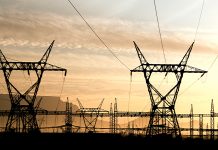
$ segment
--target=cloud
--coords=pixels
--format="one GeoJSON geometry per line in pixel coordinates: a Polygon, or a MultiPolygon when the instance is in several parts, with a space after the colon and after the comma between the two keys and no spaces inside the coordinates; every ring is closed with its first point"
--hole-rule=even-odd
{"type": "MultiPolygon", "coordinates": [[[[102,75],[104,74],[104,78],[109,75],[122,76],[128,72],[123,67],[111,54],[95,36],[78,15],[66,16],[45,12],[34,12],[26,13],[18,10],[14,10],[0,15],[0,27],[1,31],[0,38],[0,48],[6,56],[19,60],[32,61],[38,61],[48,47],[52,40],[56,39],[53,50],[52,55],[49,59],[49,63],[66,68],[67,68],[78,76],[85,77],[88,71],[92,77],[102,75]]],[[[113,52],[130,68],[135,68],[139,63],[132,40],[136,41],[148,61],[151,62],[163,63],[163,56],[159,36],[157,32],[156,24],[149,22],[132,22],[127,20],[87,17],[87,20],[96,32],[113,52]]],[[[192,41],[187,39],[193,39],[189,37],[192,30],[188,28],[180,29],[178,32],[172,28],[169,28],[163,31],[163,39],[167,61],[168,62],[173,62],[172,59],[177,63],[182,57],[192,41]],[[176,53],[181,53],[178,58],[172,55],[176,53]],[[186,34],[188,38],[186,39],[186,34]]],[[[196,53],[206,53],[215,51],[214,45],[206,45],[205,42],[199,42],[194,47],[196,53]]]]}
{"type": "MultiPolygon", "coordinates": [[[[13,12],[3,13],[0,17],[0,30],[1,28],[0,43],[1,47],[6,47],[10,46],[17,47],[39,47],[43,48],[48,47],[48,45],[53,39],[57,40],[55,46],[66,50],[79,49],[87,49],[90,51],[84,51],[87,53],[92,53],[99,54],[110,55],[107,51],[103,44],[99,41],[91,31],[79,17],[74,15],[70,16],[65,16],[48,13],[33,12],[27,14],[21,11],[11,11],[13,12]]],[[[136,41],[142,49],[147,49],[161,51],[159,35],[158,36],[157,31],[155,25],[151,23],[146,24],[141,22],[133,22],[114,19],[91,18],[87,18],[87,20],[96,32],[102,39],[116,54],[120,54],[126,56],[131,55],[136,52],[132,51],[134,48],[132,41],[136,41]]],[[[185,35],[174,32],[170,32],[165,31],[163,35],[163,39],[166,49],[176,51],[184,50],[183,48],[190,44],[192,42],[186,40],[185,35]]],[[[212,47],[205,44],[198,44],[199,51],[205,51],[205,49],[213,49],[212,47]]]]}

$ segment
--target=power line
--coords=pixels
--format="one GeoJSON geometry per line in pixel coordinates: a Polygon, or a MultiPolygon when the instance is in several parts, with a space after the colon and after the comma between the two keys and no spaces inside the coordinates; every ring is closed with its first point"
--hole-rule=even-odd
{"type": "Polygon", "coordinates": [[[208,69],[208,71],[212,68],[218,57],[218,55],[217,55],[211,64],[208,69]]]}
{"type": "Polygon", "coordinates": [[[132,83],[132,75],[130,75],[129,89],[128,98],[128,111],[129,113],[129,108],[131,97],[132,83]]]}
{"type": "Polygon", "coordinates": [[[200,23],[202,16],[202,14],[204,6],[205,0],[203,0],[200,14],[197,26],[195,33],[194,40],[195,42],[197,34],[200,23]]]}
{"type": "MultiPolygon", "coordinates": [[[[61,100],[61,96],[62,94],[65,81],[65,76],[64,76],[61,88],[60,97],[59,95],[60,98],[58,100],[55,111],[59,110],[58,109],[59,104],[61,100]]],[[[58,120],[57,115],[55,115],[55,126],[58,120]]]]}
{"type": "Polygon", "coordinates": [[[65,82],[65,78],[66,78],[64,75],[62,85],[61,87],[60,98],[62,95],[65,82]]]}
{"type": "Polygon", "coordinates": [[[200,77],[189,85],[189,86],[180,93],[179,96],[183,95],[186,91],[190,89],[196,82],[197,84],[197,80],[198,82],[202,76],[200,77]]]}
{"type": "Polygon", "coordinates": [[[72,5],[74,4],[69,0],[68,1],[70,4],[78,14],[83,20],[90,29],[94,34],[100,41],[107,49],[122,65],[129,70],[131,69],[119,59],[114,53],[106,44],[95,31],[91,26],[82,15],[75,6],[76,5],[72,5]]]}
{"type": "MultiPolygon", "coordinates": [[[[61,99],[61,97],[63,90],[65,81],[65,77],[64,75],[62,84],[61,88],[60,97],[59,95],[60,99],[58,99],[58,103],[57,103],[55,111],[59,110],[58,109],[59,104],[61,99]]],[[[56,125],[56,120],[57,118],[55,116],[55,123],[56,125]]]]}
{"type": "MultiPolygon", "coordinates": [[[[200,77],[191,84],[183,91],[179,94],[179,96],[183,94],[190,88],[198,81],[201,79],[199,78],[202,78],[204,74],[203,73],[200,77]]],[[[212,68],[216,61],[218,57],[218,55],[217,55],[211,64],[208,69],[208,73],[211,68],[212,68]]]]}
{"type": "MultiPolygon", "coordinates": [[[[202,3],[202,5],[200,15],[198,21],[197,27],[195,32],[194,41],[195,42],[199,27],[202,16],[204,6],[205,0],[203,0],[202,3]]],[[[180,95],[184,94],[184,93],[196,83],[197,83],[198,79],[199,81],[200,79],[204,74],[202,74],[201,77],[200,77],[191,84],[182,92],[181,93],[180,95]]],[[[218,54],[212,63],[209,67],[208,71],[211,69],[215,62],[218,56],[218,54]]]]}
{"type": "Polygon", "coordinates": [[[163,43],[162,36],[160,28],[158,16],[156,4],[156,1],[154,0],[154,4],[156,17],[157,22],[158,26],[159,35],[161,43],[162,50],[164,58],[165,63],[166,63],[166,59],[164,47],[163,43]]]}
{"type": "MultiPolygon", "coordinates": [[[[132,74],[130,74],[129,88],[128,97],[128,111],[129,113],[129,109],[131,97],[132,85],[132,74]]],[[[129,117],[127,117],[127,121],[129,124],[129,117]]]]}

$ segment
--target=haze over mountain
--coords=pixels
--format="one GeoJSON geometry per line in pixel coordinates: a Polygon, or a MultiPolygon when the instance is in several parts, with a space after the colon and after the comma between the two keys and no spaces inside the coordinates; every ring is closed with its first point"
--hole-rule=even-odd
{"type": "MultiPolygon", "coordinates": [[[[40,104],[39,109],[44,109],[50,111],[56,111],[54,110],[61,111],[65,111],[66,107],[66,102],[62,101],[59,97],[51,96],[38,96],[36,101],[35,104],[35,106],[42,97],[42,100],[40,104]]],[[[65,120],[65,116],[47,116],[43,115],[38,117],[38,122],[39,126],[43,127],[47,126],[52,126],[63,125],[65,120]]],[[[12,109],[10,108],[11,106],[9,96],[8,94],[0,94],[0,110],[8,110],[12,109]]],[[[4,127],[6,123],[7,117],[4,117],[0,123],[0,127],[4,127]]],[[[74,112],[79,109],[78,106],[74,105],[72,107],[73,112],[74,112]]],[[[77,122],[76,120],[73,121],[77,122]]]]}
{"type": "MultiPolygon", "coordinates": [[[[37,104],[40,98],[41,99],[42,97],[42,100],[40,104],[40,108],[43,109],[50,111],[59,110],[65,110],[66,108],[66,102],[62,101],[59,97],[51,96],[38,96],[36,101],[35,104],[37,104]]],[[[11,105],[10,102],[9,95],[7,94],[0,94],[0,110],[10,110],[11,105]]],[[[74,112],[79,109],[78,106],[74,105],[73,106],[73,112],[74,112]]]]}

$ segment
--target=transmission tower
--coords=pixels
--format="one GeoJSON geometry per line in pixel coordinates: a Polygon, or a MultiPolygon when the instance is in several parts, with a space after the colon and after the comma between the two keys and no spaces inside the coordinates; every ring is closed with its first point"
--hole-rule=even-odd
{"type": "Polygon", "coordinates": [[[110,127],[110,133],[114,134],[114,129],[113,131],[114,125],[114,115],[113,106],[111,102],[110,107],[110,125],[109,123],[110,127]]]}
{"type": "Polygon", "coordinates": [[[114,126],[113,130],[114,128],[114,133],[117,133],[118,123],[118,119],[117,115],[118,109],[117,100],[115,97],[114,110],[114,126]]]}
{"type": "Polygon", "coordinates": [[[72,112],[73,114],[72,109],[72,104],[71,102],[70,104],[67,96],[66,108],[65,123],[66,129],[65,127],[65,132],[68,133],[72,133],[72,112]]]}
{"type": "Polygon", "coordinates": [[[115,97],[114,109],[112,104],[111,102],[110,111],[110,133],[116,134],[115,133],[117,132],[118,124],[118,119],[117,115],[118,109],[117,104],[117,100],[115,97]]]}
{"type": "Polygon", "coordinates": [[[166,134],[174,136],[181,136],[181,133],[177,119],[175,109],[175,105],[178,94],[184,73],[202,73],[202,75],[208,72],[203,70],[193,67],[187,65],[187,62],[189,58],[194,42],[191,45],[179,64],[149,64],[140,50],[136,43],[134,42],[135,47],[141,64],[137,67],[135,69],[131,70],[131,75],[133,71],[134,72],[143,72],[151,102],[151,111],[150,118],[148,126],[146,133],[147,136],[150,136],[162,134],[166,134]],[[152,73],[163,73],[167,74],[171,73],[175,74],[177,81],[177,83],[170,89],[168,93],[164,94],[163,94],[152,84],[150,80],[152,73]]]}
{"type": "Polygon", "coordinates": [[[39,62],[9,62],[4,55],[0,49],[0,70],[2,70],[4,75],[11,103],[11,108],[6,125],[5,131],[8,132],[39,132],[39,128],[38,126],[36,117],[37,113],[35,105],[36,98],[44,71],[64,71],[66,77],[66,74],[67,70],[63,68],[47,63],[48,58],[53,46],[54,42],[55,41],[53,41],[39,62]],[[13,71],[27,71],[30,76],[30,71],[34,71],[36,74],[37,80],[33,83],[31,87],[23,93],[20,91],[18,89],[11,81],[10,77],[13,71]]]}
{"type": "Polygon", "coordinates": [[[215,112],[214,111],[214,107],[213,100],[212,98],[211,105],[211,110],[210,123],[211,137],[211,139],[214,139],[214,121],[215,123],[214,116],[215,112]]]}
{"type": "Polygon", "coordinates": [[[104,98],[101,102],[97,108],[84,108],[82,104],[79,100],[80,99],[77,99],[80,109],[75,112],[79,113],[83,118],[83,120],[85,127],[85,132],[91,133],[96,132],[95,129],[95,128],[99,115],[100,111],[102,113],[106,112],[107,113],[109,112],[102,109],[101,108],[104,101],[104,98]]]}
{"type": "Polygon", "coordinates": [[[203,114],[200,114],[199,117],[199,137],[202,138],[203,138],[203,114]]]}

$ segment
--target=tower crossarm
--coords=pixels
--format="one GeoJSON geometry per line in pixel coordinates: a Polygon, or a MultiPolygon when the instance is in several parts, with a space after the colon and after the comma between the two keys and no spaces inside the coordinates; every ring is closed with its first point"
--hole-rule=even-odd
{"type": "Polygon", "coordinates": [[[76,113],[82,113],[80,112],[89,113],[96,113],[100,112],[109,113],[109,111],[103,109],[93,108],[81,108],[77,110],[76,113]]]}
{"type": "Polygon", "coordinates": [[[132,70],[130,71],[133,72],[151,72],[149,73],[156,72],[165,72],[166,74],[166,72],[170,73],[168,72],[176,73],[180,72],[187,73],[206,73],[208,72],[191,66],[186,65],[170,64],[143,64],[139,66],[132,70]]]}
{"type": "Polygon", "coordinates": [[[48,71],[64,71],[66,76],[67,70],[65,69],[48,63],[34,62],[2,62],[0,65],[0,70],[6,70],[4,71],[9,70],[9,71],[12,70],[20,70],[35,71],[39,70],[48,71]]]}
{"type": "Polygon", "coordinates": [[[204,73],[202,74],[209,72],[198,68],[187,65],[186,66],[184,72],[185,73],[204,73]]]}

